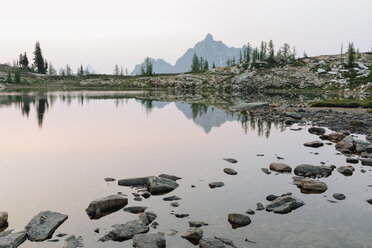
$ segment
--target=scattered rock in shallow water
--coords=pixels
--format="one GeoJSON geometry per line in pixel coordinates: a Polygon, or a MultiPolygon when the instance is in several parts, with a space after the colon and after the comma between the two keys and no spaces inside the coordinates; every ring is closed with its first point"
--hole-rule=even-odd
{"type": "Polygon", "coordinates": [[[224,243],[225,244],[234,248],[238,248],[237,247],[232,240],[225,238],[218,237],[214,237],[214,239],[216,239],[224,243]]]}
{"type": "Polygon", "coordinates": [[[248,209],[248,210],[244,212],[250,215],[254,215],[255,213],[256,212],[252,209],[248,209]]]}
{"type": "Polygon", "coordinates": [[[258,154],[256,156],[264,157],[263,156],[265,155],[263,154],[258,154]]]}
{"type": "Polygon", "coordinates": [[[228,220],[230,224],[231,224],[233,229],[234,229],[248,225],[251,223],[251,220],[249,216],[243,214],[235,213],[230,213],[232,214],[228,214],[228,220]]]}
{"type": "Polygon", "coordinates": [[[237,163],[238,161],[236,159],[230,158],[224,158],[222,159],[230,163],[237,163]]]}
{"type": "Polygon", "coordinates": [[[85,210],[88,215],[91,219],[98,219],[113,212],[117,211],[124,207],[128,204],[128,200],[126,197],[119,195],[111,195],[109,196],[97,199],[91,202],[86,210],[85,210]]]}
{"type": "Polygon", "coordinates": [[[253,102],[249,103],[243,103],[233,106],[232,109],[237,110],[245,110],[247,111],[255,109],[267,108],[269,107],[269,103],[265,102],[253,102]]]}
{"type": "Polygon", "coordinates": [[[257,204],[256,210],[259,211],[266,209],[265,208],[262,203],[257,203],[256,206],[257,204]]]}
{"type": "Polygon", "coordinates": [[[154,195],[160,194],[164,194],[172,191],[178,187],[179,186],[176,182],[176,181],[166,178],[162,177],[152,177],[148,179],[147,186],[149,192],[154,195]]]}
{"type": "Polygon", "coordinates": [[[367,203],[372,204],[372,199],[368,199],[370,200],[367,200],[367,203]]]}
{"type": "Polygon", "coordinates": [[[309,177],[314,177],[312,178],[321,177],[327,177],[331,175],[333,170],[331,167],[325,166],[317,166],[305,164],[301,164],[303,165],[298,165],[294,170],[294,174],[298,176],[309,177]]]}
{"type": "Polygon", "coordinates": [[[0,247],[3,248],[15,248],[22,244],[26,239],[28,237],[26,237],[27,235],[25,231],[21,231],[21,232],[14,233],[10,233],[6,235],[2,236],[0,236],[0,247]]]}
{"type": "Polygon", "coordinates": [[[343,133],[339,132],[334,132],[336,133],[332,133],[327,135],[322,135],[321,134],[320,139],[327,140],[334,142],[338,142],[342,140],[342,139],[346,137],[347,136],[343,133]]]}
{"type": "Polygon", "coordinates": [[[152,233],[150,234],[138,234],[133,237],[133,247],[138,248],[165,248],[166,246],[166,241],[163,233],[152,233]]]}
{"type": "Polygon", "coordinates": [[[141,194],[142,197],[146,199],[147,199],[152,195],[148,192],[145,192],[141,194]]]}
{"type": "Polygon", "coordinates": [[[267,201],[272,201],[276,199],[277,198],[279,197],[274,195],[270,194],[272,195],[268,195],[266,198],[267,201]]]}
{"type": "Polygon", "coordinates": [[[200,248],[226,248],[226,247],[222,241],[215,239],[208,238],[204,238],[199,241],[199,244],[200,248]]]}
{"type": "Polygon", "coordinates": [[[208,223],[201,221],[190,221],[188,222],[190,227],[196,227],[207,226],[208,224],[208,223]]]}
{"type": "Polygon", "coordinates": [[[285,214],[291,212],[291,211],[300,207],[304,205],[304,202],[293,196],[287,196],[281,196],[272,201],[271,203],[266,206],[266,210],[270,212],[272,211],[275,213],[281,214],[285,214]]]}
{"type": "Polygon", "coordinates": [[[342,166],[337,168],[338,172],[339,172],[344,175],[346,176],[350,176],[352,175],[354,170],[355,170],[355,168],[351,166],[342,166]]]}
{"type": "Polygon", "coordinates": [[[301,188],[301,192],[304,193],[321,193],[325,192],[328,188],[326,184],[325,183],[318,180],[312,180],[302,179],[299,186],[301,188]]]}
{"type": "Polygon", "coordinates": [[[224,168],[224,170],[223,170],[226,174],[231,175],[237,175],[238,173],[234,170],[230,168],[224,168]]]}
{"type": "Polygon", "coordinates": [[[211,182],[213,183],[209,183],[209,187],[211,188],[215,188],[224,186],[224,183],[222,182],[211,182]]]}
{"type": "Polygon", "coordinates": [[[50,242],[54,243],[59,242],[59,239],[50,239],[45,242],[50,242]]]}
{"type": "Polygon", "coordinates": [[[103,242],[111,240],[116,241],[124,241],[132,238],[134,235],[148,232],[149,228],[142,220],[138,219],[139,220],[135,220],[129,221],[124,224],[122,224],[114,225],[112,230],[107,234],[98,240],[103,242]]]}
{"type": "Polygon", "coordinates": [[[93,231],[96,233],[99,233],[100,231],[100,229],[99,228],[95,228],[93,231]]]}
{"type": "Polygon", "coordinates": [[[305,179],[305,177],[299,176],[294,176],[292,177],[293,181],[293,184],[297,186],[300,186],[301,184],[301,180],[305,179]]]}
{"type": "Polygon", "coordinates": [[[42,211],[37,215],[32,218],[25,228],[26,232],[27,232],[27,236],[30,241],[43,241],[51,238],[54,232],[68,217],[67,215],[61,214],[56,212],[46,211],[42,211]]]}
{"type": "Polygon", "coordinates": [[[312,134],[321,135],[325,134],[325,130],[324,128],[316,127],[310,127],[308,130],[308,132],[312,134]]]}
{"type": "Polygon", "coordinates": [[[304,146],[310,147],[317,148],[324,146],[324,143],[323,143],[319,141],[314,141],[305,143],[304,142],[304,146]]]}
{"type": "Polygon", "coordinates": [[[344,194],[340,193],[334,193],[333,196],[335,199],[340,200],[345,200],[346,198],[346,196],[344,194]]]}
{"type": "Polygon", "coordinates": [[[178,218],[185,218],[189,216],[189,214],[173,214],[178,218]]]}
{"type": "Polygon", "coordinates": [[[289,165],[282,163],[271,163],[270,166],[270,170],[283,173],[284,172],[291,172],[292,170],[292,169],[289,165]]]}
{"type": "Polygon", "coordinates": [[[266,174],[271,174],[271,172],[266,168],[261,168],[262,171],[266,174]]]}
{"type": "Polygon", "coordinates": [[[68,237],[67,237],[64,244],[63,248],[73,248],[84,247],[83,240],[83,238],[81,236],[77,237],[73,235],[72,235],[68,237]]]}
{"type": "Polygon", "coordinates": [[[173,195],[174,196],[164,197],[163,200],[166,201],[177,201],[183,199],[177,196],[173,195]]]}
{"type": "Polygon", "coordinates": [[[64,233],[60,233],[56,235],[56,236],[60,238],[68,235],[64,233]]]}
{"type": "Polygon", "coordinates": [[[372,166],[372,158],[368,158],[370,159],[361,159],[361,161],[362,165],[371,166],[372,166]]]}
{"type": "Polygon", "coordinates": [[[335,148],[339,151],[343,153],[352,153],[354,151],[355,147],[353,142],[348,142],[344,140],[340,140],[342,141],[337,142],[335,146],[335,148]]]}
{"type": "Polygon", "coordinates": [[[107,182],[112,182],[117,180],[115,178],[107,177],[103,179],[107,182]]]}
{"type": "Polygon", "coordinates": [[[176,181],[182,179],[181,177],[178,177],[174,175],[162,174],[161,174],[157,177],[161,177],[169,179],[176,181]]]}
{"type": "Polygon", "coordinates": [[[1,213],[0,211],[0,228],[4,227],[8,225],[8,213],[6,211],[2,211],[1,213]]]}
{"type": "Polygon", "coordinates": [[[297,119],[298,120],[302,118],[301,114],[294,112],[285,112],[285,114],[283,114],[287,117],[290,117],[294,119],[297,119]]]}
{"type": "Polygon", "coordinates": [[[146,185],[148,180],[151,177],[140,177],[138,178],[131,178],[118,180],[118,185],[123,186],[141,186],[146,185]]]}
{"type": "Polygon", "coordinates": [[[127,212],[131,213],[136,214],[143,212],[148,208],[144,206],[130,206],[132,207],[128,207],[124,208],[124,211],[127,212]]]}
{"type": "Polygon", "coordinates": [[[198,244],[200,239],[202,239],[203,235],[203,230],[201,228],[197,227],[191,227],[186,230],[186,231],[181,237],[186,239],[190,241],[192,243],[196,245],[197,244],[198,244]]]}
{"type": "Polygon", "coordinates": [[[142,198],[139,196],[137,196],[132,199],[135,201],[142,201],[142,198]]]}
{"type": "Polygon", "coordinates": [[[155,221],[153,222],[152,222],[150,226],[155,229],[159,226],[159,223],[155,221]]]}
{"type": "Polygon", "coordinates": [[[172,207],[179,207],[179,203],[178,202],[174,202],[169,205],[172,207]]]}
{"type": "Polygon", "coordinates": [[[355,164],[359,163],[359,159],[358,158],[354,158],[350,157],[346,159],[346,162],[349,163],[355,164]]]}
{"type": "Polygon", "coordinates": [[[143,212],[139,213],[138,217],[145,225],[149,225],[150,224],[157,218],[157,216],[154,212],[150,211],[145,211],[147,212],[143,212]]]}

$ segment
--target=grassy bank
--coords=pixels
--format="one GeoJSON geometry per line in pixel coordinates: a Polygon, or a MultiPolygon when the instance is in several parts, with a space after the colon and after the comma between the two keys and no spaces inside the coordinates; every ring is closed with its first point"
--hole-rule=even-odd
{"type": "Polygon", "coordinates": [[[352,108],[360,108],[358,107],[365,108],[369,108],[368,111],[371,111],[372,109],[372,100],[370,99],[366,100],[346,99],[339,100],[337,99],[329,99],[325,100],[314,102],[309,105],[312,107],[333,107],[352,108]]]}

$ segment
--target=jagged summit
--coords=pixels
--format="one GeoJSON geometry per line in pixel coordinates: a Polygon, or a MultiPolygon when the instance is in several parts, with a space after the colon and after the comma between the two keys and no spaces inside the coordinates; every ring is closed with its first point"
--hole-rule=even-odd
{"type": "Polygon", "coordinates": [[[213,41],[213,36],[209,33],[208,33],[204,40],[204,41],[208,42],[213,41]]]}

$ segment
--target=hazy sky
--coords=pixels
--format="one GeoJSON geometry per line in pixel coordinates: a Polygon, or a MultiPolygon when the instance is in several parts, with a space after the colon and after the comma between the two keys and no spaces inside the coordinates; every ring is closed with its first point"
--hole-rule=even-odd
{"type": "Polygon", "coordinates": [[[372,0],[226,0],[108,0],[102,1],[86,0],[25,0],[11,1],[2,1],[0,20],[1,25],[0,44],[0,63],[10,62],[17,58],[19,53],[26,51],[31,59],[35,41],[40,41],[44,55],[56,68],[69,64],[75,69],[81,64],[90,64],[102,73],[111,73],[116,63],[131,71],[135,64],[139,63],[146,57],[163,58],[172,64],[189,48],[205,37],[210,32],[216,40],[221,40],[229,46],[240,47],[248,42],[257,47],[261,40],[273,39],[276,48],[284,42],[295,45],[299,54],[306,50],[309,56],[322,54],[339,53],[341,41],[345,44],[352,40],[361,51],[372,50],[372,0]]]}

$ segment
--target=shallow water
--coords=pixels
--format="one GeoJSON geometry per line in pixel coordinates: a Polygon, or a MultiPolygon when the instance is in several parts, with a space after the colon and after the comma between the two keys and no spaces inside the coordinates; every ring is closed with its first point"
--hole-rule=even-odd
{"type": "MultiPolygon", "coordinates": [[[[305,142],[317,140],[317,136],[308,133],[306,125],[302,131],[293,131],[279,123],[263,123],[251,117],[245,123],[240,116],[215,108],[197,104],[141,100],[129,97],[116,97],[117,93],[103,92],[54,92],[33,94],[5,93],[0,94],[0,131],[1,209],[9,212],[9,229],[22,230],[31,218],[42,210],[56,211],[69,215],[68,220],[60,226],[54,234],[62,233],[82,235],[86,247],[132,247],[132,241],[118,242],[97,242],[113,225],[136,219],[136,215],[120,210],[98,220],[90,220],[84,211],[92,200],[119,192],[128,195],[129,206],[146,206],[157,214],[158,228],[149,231],[166,233],[167,247],[195,247],[179,236],[187,229],[189,220],[202,220],[210,224],[203,228],[205,237],[217,236],[232,239],[238,247],[372,247],[372,206],[365,201],[372,198],[372,180],[370,168],[365,166],[367,173],[361,174],[361,164],[353,165],[356,169],[352,177],[346,177],[336,171],[328,178],[320,179],[328,184],[328,190],[322,194],[302,194],[292,183],[292,174],[265,175],[260,169],[278,161],[277,156],[284,157],[280,161],[293,166],[306,163],[316,165],[324,161],[327,165],[346,166],[346,158],[342,155],[337,155],[333,144],[316,149],[302,146],[305,142]],[[153,196],[140,202],[132,201],[134,189],[118,186],[116,182],[105,183],[104,177],[124,178],[157,175],[162,173],[173,174],[183,178],[179,181],[180,187],[168,194],[182,197],[179,208],[173,208],[159,196],[153,196]],[[251,217],[252,224],[233,230],[227,220],[228,213],[243,213],[249,208],[256,209],[256,202],[268,203],[264,198],[270,194],[281,194],[290,192],[305,202],[304,206],[288,214],[280,215],[259,210],[251,217]],[[335,192],[345,193],[346,201],[329,202],[335,192]],[[208,182],[222,181],[226,184],[223,188],[209,189],[208,182]],[[227,175],[222,171],[227,166],[239,172],[236,176],[227,175]],[[173,210],[177,213],[191,214],[189,218],[179,219],[169,213],[173,210]],[[238,160],[238,164],[231,164],[223,160],[227,156],[238,160]],[[179,231],[175,236],[170,236],[171,229],[179,231]],[[100,228],[99,235],[92,231],[96,228],[100,228]],[[246,238],[257,243],[247,243],[246,238]],[[261,158],[256,154],[265,154],[261,158]]],[[[19,247],[62,247],[64,237],[57,243],[45,242],[39,243],[25,242],[19,247]]]]}

